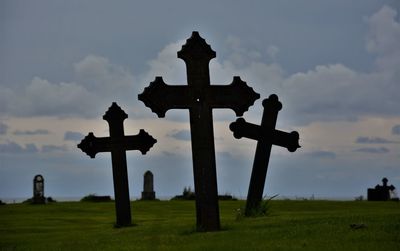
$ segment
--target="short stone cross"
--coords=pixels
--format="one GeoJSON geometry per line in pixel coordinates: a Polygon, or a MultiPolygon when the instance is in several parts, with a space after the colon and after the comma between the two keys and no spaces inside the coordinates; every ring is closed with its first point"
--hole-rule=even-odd
{"type": "Polygon", "coordinates": [[[168,85],[163,81],[162,77],[156,77],[154,81],[137,97],[147,106],[160,117],[164,117],[167,110],[172,109],[189,109],[191,131],[192,153],[193,162],[194,182],[196,198],[196,209],[197,231],[215,231],[220,229],[215,154],[213,127],[212,109],[217,108],[228,108],[234,110],[239,117],[260,97],[257,93],[238,77],[233,77],[233,82],[229,85],[210,85],[209,68],[209,61],[217,55],[206,42],[199,36],[198,32],[193,32],[191,36],[176,55],[186,63],[187,79],[188,86],[174,85],[168,85]]]}
{"type": "Polygon", "coordinates": [[[143,187],[142,198],[140,199],[145,200],[155,200],[156,196],[155,198],[153,174],[151,171],[146,171],[144,175],[143,187]]]}
{"type": "Polygon", "coordinates": [[[42,175],[36,175],[33,180],[33,203],[36,204],[44,204],[46,200],[44,194],[44,179],[42,175]]]}
{"type": "Polygon", "coordinates": [[[116,226],[122,227],[131,225],[131,216],[129,190],[127,171],[126,150],[139,150],[144,155],[157,141],[141,128],[139,134],[132,136],[125,136],[124,133],[123,121],[129,116],[114,102],[112,105],[102,118],[109,123],[110,137],[104,137],[98,138],[91,132],[82,140],[78,147],[92,158],[99,152],[111,152],[115,201],[116,215],[116,226]]]}
{"type": "Polygon", "coordinates": [[[264,110],[261,124],[260,126],[246,122],[243,118],[236,119],[236,122],[231,123],[230,128],[233,133],[235,138],[239,138],[243,137],[257,140],[257,144],[249,188],[247,198],[245,215],[250,216],[254,210],[259,207],[262,198],[269,161],[272,145],[276,145],[287,148],[291,152],[296,151],[299,147],[299,134],[295,131],[289,133],[281,131],[275,129],[278,113],[282,107],[277,95],[273,94],[269,98],[264,100],[263,103],[264,110]]]}

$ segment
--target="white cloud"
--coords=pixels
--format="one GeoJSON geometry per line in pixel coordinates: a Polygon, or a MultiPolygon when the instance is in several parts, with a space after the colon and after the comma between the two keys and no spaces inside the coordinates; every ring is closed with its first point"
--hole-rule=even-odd
{"type": "Polygon", "coordinates": [[[367,19],[367,22],[369,26],[369,34],[368,34],[366,47],[368,51],[378,53],[384,55],[390,54],[394,51],[398,51],[400,48],[399,42],[400,40],[400,25],[395,19],[398,14],[397,11],[388,6],[385,5],[377,12],[367,19]]]}
{"type": "Polygon", "coordinates": [[[90,54],[79,62],[74,64],[74,71],[76,76],[77,82],[90,92],[102,97],[112,97],[116,100],[131,98],[135,94],[132,92],[134,89],[135,83],[133,75],[126,69],[120,65],[112,64],[107,58],[90,54]]]}
{"type": "Polygon", "coordinates": [[[28,85],[25,91],[25,99],[16,106],[19,110],[15,112],[28,116],[32,115],[59,116],[83,114],[87,113],[88,110],[95,107],[97,97],[92,93],[91,93],[82,86],[76,83],[52,83],[47,80],[36,77],[32,80],[31,85],[28,85]]]}
{"type": "Polygon", "coordinates": [[[106,58],[97,56],[90,55],[74,65],[74,73],[77,79],[73,82],[67,82],[53,83],[40,77],[34,77],[31,82],[22,90],[15,90],[2,88],[0,98],[4,97],[2,110],[7,114],[26,117],[35,116],[49,116],[62,117],[67,116],[90,117],[97,116],[108,106],[114,101],[131,104],[134,99],[137,92],[133,76],[129,71],[118,65],[112,64],[106,58]]]}
{"type": "Polygon", "coordinates": [[[164,80],[167,84],[185,85],[187,81],[186,80],[186,70],[185,65],[183,60],[177,58],[177,52],[181,50],[182,45],[186,43],[183,39],[176,42],[166,45],[158,54],[156,58],[151,60],[147,63],[149,67],[148,71],[144,75],[141,80],[142,86],[143,88],[148,86],[150,82],[154,80],[156,76],[162,76],[164,80]]]}
{"type": "MultiPolygon", "coordinates": [[[[395,19],[396,11],[385,5],[382,9],[367,19],[369,30],[366,45],[369,52],[377,54],[377,67],[369,72],[359,72],[341,63],[315,66],[315,68],[306,72],[299,72],[285,77],[284,67],[274,63],[264,63],[269,59],[264,59],[261,53],[243,47],[240,38],[229,36],[226,42],[229,52],[225,59],[217,58],[210,61],[210,77],[212,84],[229,84],[233,76],[239,76],[258,92],[262,95],[260,101],[273,93],[278,94],[285,107],[285,120],[289,120],[292,125],[303,125],[318,121],[353,121],[365,116],[397,116],[400,105],[400,86],[397,81],[400,77],[400,25],[395,19]]],[[[153,80],[155,76],[162,76],[174,83],[186,84],[184,64],[176,57],[176,53],[181,47],[184,42],[180,41],[168,45],[159,53],[156,59],[149,62],[150,68],[146,78],[153,80]]],[[[267,48],[268,57],[274,57],[279,51],[278,47],[271,45],[267,48]]],[[[256,103],[256,112],[261,113],[261,106],[256,103]]],[[[146,87],[150,81],[147,81],[146,87]]]]}
{"type": "Polygon", "coordinates": [[[384,5],[380,10],[367,19],[367,22],[369,26],[369,34],[368,32],[366,47],[369,52],[379,55],[375,63],[380,71],[384,72],[393,78],[398,80],[400,77],[400,24],[395,18],[400,14],[392,8],[384,5]]]}

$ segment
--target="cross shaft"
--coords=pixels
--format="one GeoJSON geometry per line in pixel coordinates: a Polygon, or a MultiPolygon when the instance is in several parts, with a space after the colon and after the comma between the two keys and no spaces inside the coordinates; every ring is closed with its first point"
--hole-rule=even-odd
{"type": "Polygon", "coordinates": [[[124,133],[123,121],[129,116],[114,102],[112,105],[102,118],[109,123],[110,137],[106,137],[98,138],[91,132],[82,140],[78,147],[92,158],[99,152],[111,152],[113,178],[116,215],[116,226],[122,227],[131,225],[131,215],[129,189],[127,170],[126,151],[129,150],[140,150],[144,154],[156,143],[155,139],[142,129],[140,131],[138,135],[130,136],[125,136],[124,133]]]}
{"type": "Polygon", "coordinates": [[[138,97],[147,106],[160,117],[164,117],[166,112],[170,109],[189,109],[190,119],[193,165],[195,191],[196,195],[196,209],[197,229],[200,231],[214,231],[220,229],[215,153],[213,127],[212,108],[228,108],[234,110],[237,115],[241,115],[260,97],[257,93],[238,77],[234,77],[233,82],[229,85],[224,86],[214,85],[210,86],[209,69],[209,61],[217,55],[197,32],[193,32],[191,37],[177,54],[179,58],[185,61],[187,72],[187,86],[175,86],[165,84],[161,77],[157,77],[138,97]]]}
{"type": "Polygon", "coordinates": [[[247,198],[245,214],[248,216],[252,214],[260,205],[262,198],[271,151],[272,145],[276,145],[287,148],[291,152],[293,152],[300,147],[298,143],[299,139],[299,134],[295,131],[289,133],[281,131],[275,129],[278,113],[281,109],[283,105],[279,101],[277,95],[273,94],[267,99],[263,100],[263,105],[264,109],[261,124],[260,126],[246,122],[243,118],[236,119],[236,122],[231,123],[230,128],[236,138],[246,137],[257,141],[256,153],[255,154],[247,198]]]}

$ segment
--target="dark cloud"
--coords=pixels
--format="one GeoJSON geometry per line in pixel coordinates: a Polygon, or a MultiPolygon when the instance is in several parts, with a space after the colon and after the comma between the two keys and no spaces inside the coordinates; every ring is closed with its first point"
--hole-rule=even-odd
{"type": "Polygon", "coordinates": [[[336,157],[336,153],[329,151],[316,151],[305,154],[307,155],[307,156],[312,158],[327,159],[335,159],[336,157]]]}
{"type": "Polygon", "coordinates": [[[355,142],[355,143],[362,144],[386,144],[399,143],[397,142],[386,139],[378,137],[358,137],[355,142]]]}
{"type": "Polygon", "coordinates": [[[396,135],[400,135],[400,125],[396,125],[394,126],[393,126],[392,130],[392,134],[396,135]]]}
{"type": "Polygon", "coordinates": [[[364,147],[366,148],[361,148],[354,150],[355,152],[370,153],[377,154],[381,154],[388,153],[390,150],[388,148],[382,147],[377,148],[371,147],[364,147]]]}
{"type": "Polygon", "coordinates": [[[188,130],[175,130],[167,134],[167,136],[178,140],[186,141],[190,141],[191,139],[190,131],[188,130]]]}
{"type": "Polygon", "coordinates": [[[43,129],[36,129],[38,130],[29,131],[31,130],[24,131],[18,130],[13,133],[15,135],[47,135],[51,133],[47,130],[43,129]]]}
{"type": "Polygon", "coordinates": [[[45,145],[41,147],[43,148],[41,149],[43,153],[58,152],[62,151],[66,151],[67,149],[67,147],[65,146],[49,145],[45,145]]]}
{"type": "Polygon", "coordinates": [[[4,144],[0,144],[0,154],[6,153],[7,154],[13,154],[30,153],[34,153],[38,152],[38,148],[33,144],[27,144],[24,146],[22,146],[14,142],[10,141],[4,144]]]}
{"type": "Polygon", "coordinates": [[[64,140],[77,141],[79,141],[83,139],[84,137],[84,135],[79,132],[78,132],[69,131],[65,132],[64,136],[64,140]]]}
{"type": "Polygon", "coordinates": [[[5,123],[0,122],[0,135],[2,135],[6,134],[8,129],[8,125],[4,124],[5,123]]]}

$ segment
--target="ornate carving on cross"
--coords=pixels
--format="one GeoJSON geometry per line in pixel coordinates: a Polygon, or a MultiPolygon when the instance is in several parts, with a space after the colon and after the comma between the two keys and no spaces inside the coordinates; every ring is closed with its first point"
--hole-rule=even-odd
{"type": "Polygon", "coordinates": [[[144,155],[157,141],[141,128],[139,134],[131,136],[125,136],[124,133],[123,121],[129,116],[114,102],[112,105],[102,118],[109,123],[110,137],[104,137],[98,138],[91,132],[82,140],[78,147],[92,158],[99,152],[111,152],[114,187],[116,215],[116,226],[121,227],[131,225],[131,216],[129,190],[127,171],[126,151],[131,150],[139,150],[144,155]]]}
{"type": "Polygon", "coordinates": [[[191,36],[176,55],[186,63],[187,75],[187,86],[168,85],[163,81],[162,77],[158,77],[137,97],[148,107],[160,117],[164,117],[166,112],[170,109],[189,109],[190,117],[191,134],[194,180],[196,199],[196,209],[197,229],[200,231],[214,231],[220,229],[215,154],[213,127],[212,109],[217,108],[228,108],[234,110],[237,116],[241,116],[260,96],[242,80],[238,77],[233,77],[233,82],[229,85],[210,85],[209,68],[209,61],[216,57],[216,53],[211,48],[197,32],[193,32],[191,36]]]}
{"type": "Polygon", "coordinates": [[[262,198],[269,161],[272,145],[275,145],[287,148],[291,152],[296,151],[299,147],[299,134],[295,131],[289,133],[281,131],[275,129],[278,113],[282,107],[277,95],[273,94],[267,99],[263,100],[263,104],[264,110],[260,126],[246,122],[243,118],[239,118],[234,122],[230,124],[230,128],[233,133],[234,137],[239,139],[243,137],[257,140],[257,144],[249,188],[247,198],[245,215],[250,216],[260,205],[262,198]]]}

